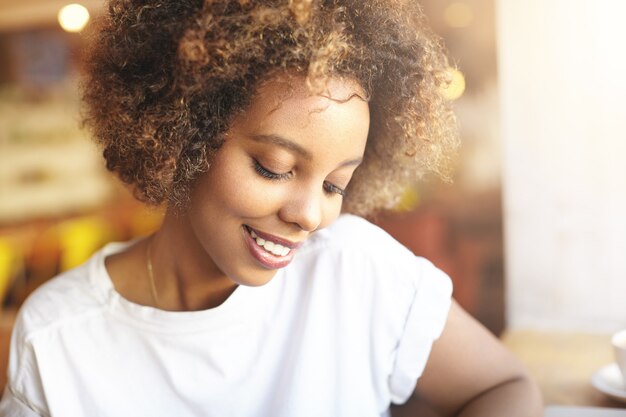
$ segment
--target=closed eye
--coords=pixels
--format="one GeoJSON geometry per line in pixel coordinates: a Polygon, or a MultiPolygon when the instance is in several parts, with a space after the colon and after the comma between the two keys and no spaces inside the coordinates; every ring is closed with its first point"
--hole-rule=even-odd
{"type": "MultiPolygon", "coordinates": [[[[267,179],[276,181],[285,180],[289,179],[292,175],[291,171],[284,173],[276,173],[264,167],[260,162],[253,158],[253,167],[256,172],[261,176],[267,179]]],[[[347,192],[343,189],[327,181],[323,183],[324,191],[328,194],[333,195],[339,195],[345,197],[347,192]]]]}
{"type": "Polygon", "coordinates": [[[284,180],[290,178],[292,172],[282,173],[276,173],[266,168],[262,165],[255,159],[253,159],[253,167],[256,172],[263,177],[267,179],[274,180],[284,180]]]}
{"type": "Polygon", "coordinates": [[[325,183],[324,181],[324,187],[325,191],[329,194],[337,194],[345,198],[346,194],[346,193],[345,189],[343,189],[331,183],[326,181],[325,183]]]}

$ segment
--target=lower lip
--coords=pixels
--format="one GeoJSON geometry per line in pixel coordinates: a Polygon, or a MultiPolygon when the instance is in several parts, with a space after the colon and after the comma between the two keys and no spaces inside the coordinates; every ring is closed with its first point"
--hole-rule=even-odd
{"type": "Polygon", "coordinates": [[[258,262],[262,267],[269,269],[277,269],[285,267],[292,261],[295,249],[291,249],[287,255],[283,256],[276,256],[266,251],[256,243],[250,234],[248,229],[244,226],[244,232],[246,245],[251,254],[258,262]]]}

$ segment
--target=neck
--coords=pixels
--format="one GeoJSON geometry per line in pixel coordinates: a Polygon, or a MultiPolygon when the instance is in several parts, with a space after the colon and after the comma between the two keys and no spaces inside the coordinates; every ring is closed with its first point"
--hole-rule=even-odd
{"type": "Polygon", "coordinates": [[[237,286],[232,280],[222,273],[194,236],[184,225],[184,219],[167,215],[162,226],[153,236],[150,250],[155,288],[158,295],[158,307],[165,310],[178,311],[193,311],[209,309],[219,306],[233,293],[237,286]]]}

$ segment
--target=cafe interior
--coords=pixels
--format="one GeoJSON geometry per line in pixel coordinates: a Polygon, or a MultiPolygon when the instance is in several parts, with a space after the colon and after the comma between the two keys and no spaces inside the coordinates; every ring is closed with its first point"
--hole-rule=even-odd
{"type": "MultiPolygon", "coordinates": [[[[396,208],[371,219],[415,253],[429,259],[453,278],[455,299],[524,362],[540,386],[546,406],[612,408],[626,413],[626,384],[616,364],[610,335],[626,327],[626,67],[623,42],[626,37],[626,4],[618,0],[601,1],[421,0],[433,30],[444,39],[451,59],[451,84],[442,92],[453,102],[461,135],[452,182],[429,177],[407,189],[396,208]]],[[[34,289],[56,275],[82,263],[106,243],[146,236],[159,226],[163,209],[143,206],[106,170],[99,150],[80,123],[80,61],[92,23],[106,8],[101,0],[70,4],[61,0],[0,0],[0,393],[5,383],[11,329],[20,305],[34,289]]]]}

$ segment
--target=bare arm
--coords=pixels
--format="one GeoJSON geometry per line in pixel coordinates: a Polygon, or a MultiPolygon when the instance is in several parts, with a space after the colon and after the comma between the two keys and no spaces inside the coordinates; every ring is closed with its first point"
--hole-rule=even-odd
{"type": "Polygon", "coordinates": [[[453,301],[445,328],[439,340],[434,343],[432,352],[424,372],[416,387],[416,395],[443,416],[453,416],[466,417],[477,416],[538,417],[543,415],[543,406],[538,388],[529,376],[525,368],[512,354],[508,352],[492,334],[453,301]]]}

